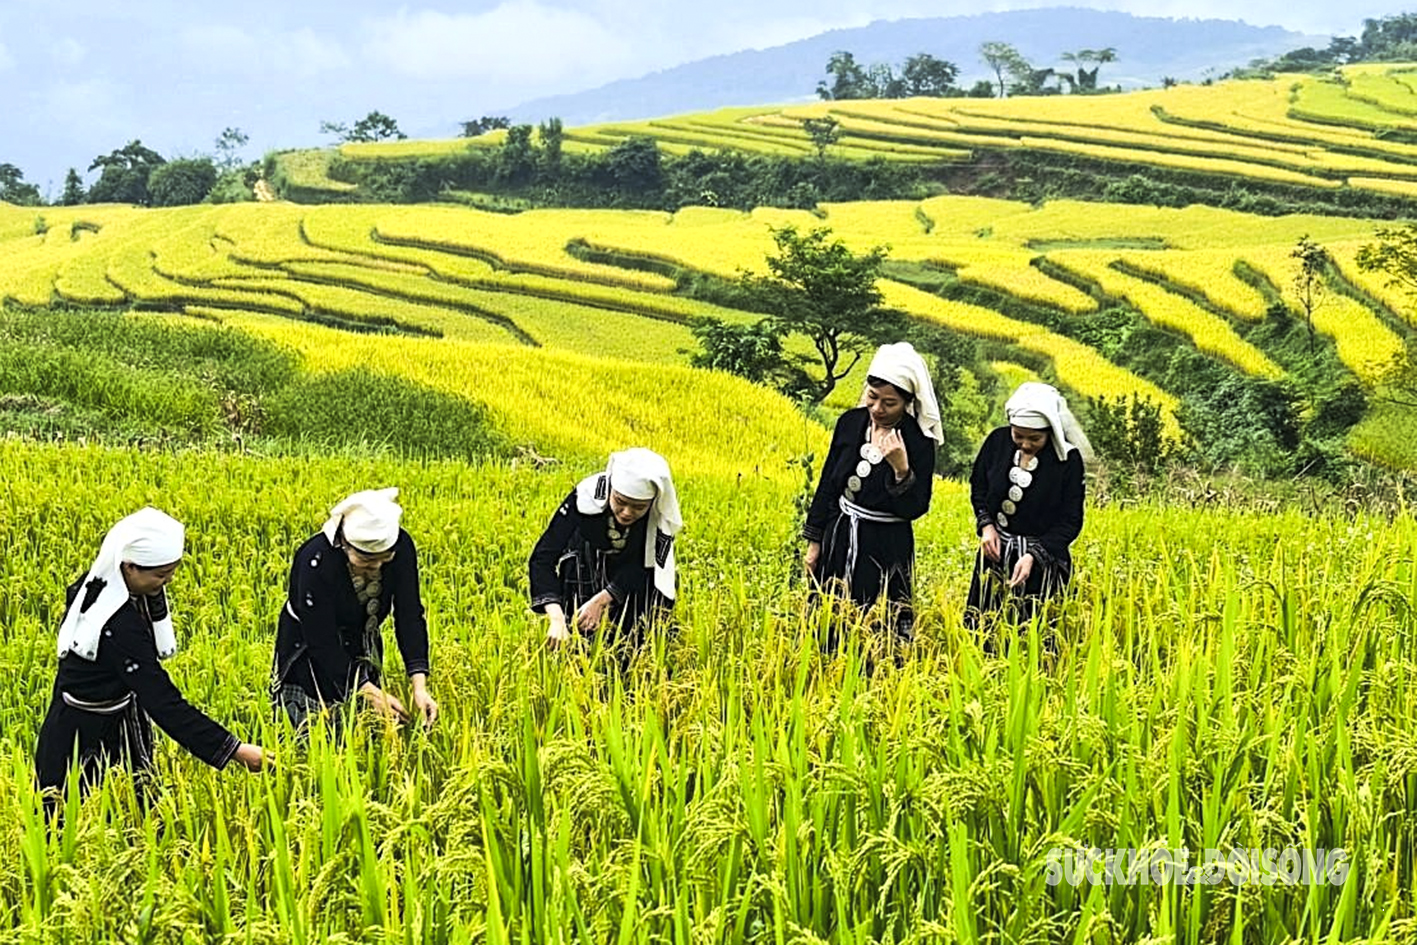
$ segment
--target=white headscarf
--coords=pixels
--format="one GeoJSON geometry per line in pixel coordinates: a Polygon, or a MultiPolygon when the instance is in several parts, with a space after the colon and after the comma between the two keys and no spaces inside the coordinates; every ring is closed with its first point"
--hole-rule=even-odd
{"type": "Polygon", "coordinates": [[[367,490],[352,494],[331,509],[330,517],[322,528],[328,540],[334,545],[342,523],[344,538],[358,550],[372,554],[379,554],[393,547],[398,540],[402,508],[394,502],[399,490],[392,487],[378,490],[367,490]]]}
{"type": "Polygon", "coordinates": [[[673,539],[683,525],[675,488],[668,464],[660,455],[646,448],[632,448],[611,454],[606,471],[583,479],[577,486],[577,507],[582,514],[597,515],[605,512],[612,490],[630,499],[653,502],[646,515],[648,520],[643,565],[653,569],[655,586],[669,600],[675,599],[676,573],[673,539]]]}
{"type": "Polygon", "coordinates": [[[1078,449],[1085,460],[1091,460],[1092,454],[1090,444],[1060,392],[1053,386],[1039,382],[1025,382],[1019,386],[1006,403],[1005,410],[1010,424],[1029,429],[1048,430],[1055,452],[1060,460],[1065,460],[1070,449],[1078,449]]]}
{"type": "MultiPolygon", "coordinates": [[[[914,416],[924,434],[938,444],[944,442],[940,410],[935,392],[924,360],[908,341],[880,346],[870,364],[867,376],[880,378],[913,395],[913,399],[907,406],[907,412],[914,416]]],[[[869,383],[863,390],[861,404],[865,403],[869,383]]]]}
{"type": "MultiPolygon", "coordinates": [[[[183,525],[156,508],[146,507],[120,520],[110,529],[61,624],[58,640],[58,654],[61,658],[70,652],[90,662],[96,659],[101,633],[107,622],[131,597],[120,567],[125,561],[146,568],[165,566],[180,560],[183,554],[185,534],[183,525]]],[[[154,635],[159,658],[167,659],[176,651],[177,645],[164,591],[151,596],[150,613],[156,617],[153,622],[154,635]]]]}

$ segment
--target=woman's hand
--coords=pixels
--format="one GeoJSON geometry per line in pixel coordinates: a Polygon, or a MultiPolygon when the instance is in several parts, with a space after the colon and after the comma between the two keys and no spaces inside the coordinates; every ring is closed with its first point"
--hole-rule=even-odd
{"type": "Polygon", "coordinates": [[[1027,581],[1031,573],[1034,563],[1034,556],[1030,553],[1025,553],[1016,564],[1012,576],[1008,584],[1009,588],[1017,588],[1023,586],[1027,581]]]}
{"type": "Polygon", "coordinates": [[[980,534],[980,541],[983,554],[986,559],[992,561],[1000,561],[1001,549],[1000,538],[995,525],[990,524],[984,526],[980,534]]]}
{"type": "Polygon", "coordinates": [[[548,604],[545,609],[548,620],[548,629],[546,644],[548,648],[555,649],[568,640],[570,635],[568,631],[565,613],[559,604],[548,604]]]}
{"type": "Polygon", "coordinates": [[[376,686],[371,682],[367,682],[360,688],[360,693],[378,713],[395,721],[402,722],[408,720],[409,714],[401,702],[394,695],[383,690],[376,686]]]}
{"type": "Polygon", "coordinates": [[[580,631],[589,633],[594,632],[599,625],[606,610],[613,598],[608,591],[602,590],[579,607],[576,616],[576,626],[580,631]]]}
{"type": "Polygon", "coordinates": [[[807,576],[811,577],[815,576],[821,553],[821,543],[817,541],[809,541],[806,550],[804,557],[804,565],[807,576]]]}
{"type": "Polygon", "coordinates": [[[251,772],[260,772],[265,764],[274,764],[274,756],[268,753],[260,746],[243,742],[238,747],[233,757],[242,764],[251,772]]]}
{"type": "Polygon", "coordinates": [[[897,481],[906,477],[909,471],[908,458],[903,440],[897,429],[890,429],[882,433],[878,431],[873,433],[873,442],[882,452],[884,461],[888,463],[896,474],[897,481]]]}
{"type": "Polygon", "coordinates": [[[426,683],[427,679],[426,674],[418,673],[411,676],[412,688],[412,700],[414,708],[422,720],[425,727],[431,727],[436,719],[438,712],[438,704],[427,691],[426,683]]]}

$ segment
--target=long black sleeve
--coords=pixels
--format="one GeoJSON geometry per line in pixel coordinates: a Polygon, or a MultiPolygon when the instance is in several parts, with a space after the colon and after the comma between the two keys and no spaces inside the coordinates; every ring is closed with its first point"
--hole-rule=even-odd
{"type": "Polygon", "coordinates": [[[303,568],[298,560],[292,576],[293,588],[287,605],[293,608],[308,652],[311,670],[321,697],[327,701],[343,701],[351,691],[360,687],[366,679],[366,673],[347,653],[340,633],[338,618],[338,589],[330,585],[329,572],[315,565],[303,568]]]}
{"type": "Polygon", "coordinates": [[[395,634],[406,672],[410,676],[429,673],[429,639],[425,609],[421,599],[420,576],[416,547],[407,533],[401,533],[395,558],[384,570],[392,570],[396,577],[393,601],[395,634]]]}
{"type": "Polygon", "coordinates": [[[834,462],[843,450],[848,449],[849,430],[859,425],[859,418],[852,418],[853,411],[848,411],[839,417],[835,426],[831,443],[827,454],[823,459],[817,487],[810,505],[802,532],[804,539],[820,542],[827,527],[831,522],[840,493],[839,487],[831,481],[834,462]]]}
{"type": "MultiPolygon", "coordinates": [[[[926,514],[930,505],[936,456],[934,441],[918,429],[918,425],[912,425],[906,436],[908,471],[905,479],[887,487],[887,499],[891,512],[904,520],[913,521],[926,514]]],[[[895,476],[892,469],[890,475],[895,476]]]]}
{"type": "Polygon", "coordinates": [[[1003,436],[1009,435],[1009,428],[996,428],[985,439],[973,463],[970,479],[970,493],[971,507],[974,513],[977,533],[982,533],[984,527],[995,524],[994,518],[989,509],[989,468],[994,462],[1003,436]]]}
{"type": "Polygon", "coordinates": [[[1075,449],[1069,452],[1062,469],[1061,499],[1057,506],[1053,522],[1036,540],[1052,558],[1061,558],[1069,555],[1069,547],[1081,532],[1084,515],[1085,485],[1084,464],[1079,451],[1075,449]]]}
{"type": "Polygon", "coordinates": [[[219,770],[228,763],[240,745],[239,740],[226,729],[186,701],[160,662],[152,636],[135,614],[130,618],[121,613],[110,621],[100,645],[98,659],[135,694],[139,704],[160,728],[194,756],[219,770]]]}
{"type": "Polygon", "coordinates": [[[565,608],[557,568],[560,560],[577,528],[576,509],[576,493],[573,489],[554,514],[532,550],[528,564],[531,607],[535,613],[544,613],[547,604],[557,604],[565,608]]]}

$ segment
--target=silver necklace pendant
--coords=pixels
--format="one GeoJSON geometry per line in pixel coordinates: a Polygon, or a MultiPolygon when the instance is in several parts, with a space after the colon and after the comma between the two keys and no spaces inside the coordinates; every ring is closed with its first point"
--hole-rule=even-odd
{"type": "Polygon", "coordinates": [[[1016,503],[1020,501],[1023,497],[1023,490],[1021,486],[1017,485],[1011,485],[1008,492],[1009,499],[1016,503]]]}
{"type": "Polygon", "coordinates": [[[1029,472],[1036,470],[1038,463],[1038,458],[1034,456],[1025,457],[1021,450],[1016,450],[1014,461],[1015,465],[1029,472]]]}
{"type": "Polygon", "coordinates": [[[867,442],[861,448],[861,455],[865,461],[872,465],[878,464],[882,461],[884,454],[874,443],[867,442]]]}
{"type": "Polygon", "coordinates": [[[1026,470],[1020,467],[1014,467],[1009,472],[1009,477],[1010,481],[1020,487],[1027,488],[1032,483],[1032,474],[1026,470]]]}

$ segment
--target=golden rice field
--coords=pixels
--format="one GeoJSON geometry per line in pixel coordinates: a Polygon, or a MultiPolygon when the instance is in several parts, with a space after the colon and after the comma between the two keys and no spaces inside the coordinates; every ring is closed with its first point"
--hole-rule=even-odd
{"type": "MultiPolygon", "coordinates": [[[[1417,130],[1417,99],[1410,64],[1349,66],[1330,79],[1296,74],[1096,96],[1015,97],[1001,100],[923,99],[822,102],[782,107],[738,107],[661,119],[606,123],[567,129],[567,141],[580,149],[608,149],[633,136],[651,136],[669,153],[730,148],[750,153],[803,156],[814,152],[802,120],[829,116],[838,120],[842,136],[831,152],[844,159],[884,158],[903,161],[969,162],[983,149],[1021,149],[1135,163],[1233,178],[1332,189],[1346,188],[1410,196],[1417,173],[1417,146],[1389,137],[1391,131],[1417,130]]],[[[496,146],[505,132],[493,132],[476,139],[344,145],[340,151],[354,159],[405,157],[496,146]]],[[[319,187],[319,162],[306,158],[302,185],[319,187]]]]}
{"type": "MultiPolygon", "coordinates": [[[[744,270],[762,272],[775,226],[827,226],[856,250],[885,244],[893,261],[938,267],[967,284],[1067,317],[1096,311],[1099,298],[1123,300],[1156,325],[1243,373],[1277,379],[1284,370],[1240,334],[1265,316],[1266,298],[1235,273],[1240,262],[1267,279],[1294,309],[1292,246],[1303,235],[1331,248],[1341,276],[1385,309],[1377,313],[1337,291],[1314,315],[1315,329],[1332,339],[1342,363],[1364,382],[1375,380],[1404,342],[1391,311],[1406,317],[1413,303],[1378,277],[1357,271],[1352,257],[1374,231],[1369,221],[1311,216],[1261,217],[1201,206],[1178,209],[1052,201],[1038,207],[1004,200],[941,196],[926,200],[825,204],[819,211],[690,209],[677,212],[540,210],[508,215],[455,207],[251,204],[149,211],[117,206],[29,209],[0,206],[0,300],[19,305],[139,306],[213,318],[288,342],[322,370],[365,360],[481,401],[501,362],[526,365],[548,424],[511,424],[515,434],[556,437],[566,413],[553,403],[588,382],[600,360],[683,367],[695,345],[689,326],[694,317],[755,318],[677,295],[671,273],[696,271],[731,278],[744,270]],[[565,366],[545,374],[551,355],[566,356],[565,366]]],[[[1040,358],[1069,393],[1086,398],[1142,394],[1160,404],[1173,433],[1176,397],[1111,362],[1097,351],[1009,312],[958,302],[888,279],[881,284],[887,303],[915,317],[1040,358]]],[[[844,408],[854,396],[846,384],[831,403],[844,408]]],[[[682,384],[708,384],[707,376],[686,371],[682,384]]]]}

